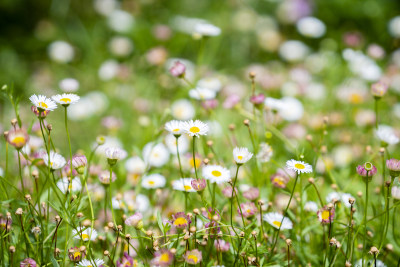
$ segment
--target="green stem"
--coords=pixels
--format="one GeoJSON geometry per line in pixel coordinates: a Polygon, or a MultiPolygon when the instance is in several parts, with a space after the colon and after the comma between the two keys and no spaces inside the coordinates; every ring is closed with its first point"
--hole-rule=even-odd
{"type": "Polygon", "coordinates": [[[367,171],[366,184],[366,200],[364,214],[364,229],[365,227],[363,242],[362,260],[362,267],[364,267],[364,261],[366,246],[367,228],[367,219],[368,201],[368,188],[369,182],[368,177],[368,173],[367,171]]]}
{"type": "Polygon", "coordinates": [[[198,179],[197,170],[196,164],[195,151],[195,144],[196,136],[193,136],[193,145],[192,150],[193,158],[193,162],[195,173],[196,179],[198,179]]]}
{"type": "Polygon", "coordinates": [[[20,152],[21,151],[17,150],[18,155],[18,159],[19,173],[22,190],[23,195],[25,193],[25,189],[23,181],[22,172],[21,163],[20,156],[20,152]]]}

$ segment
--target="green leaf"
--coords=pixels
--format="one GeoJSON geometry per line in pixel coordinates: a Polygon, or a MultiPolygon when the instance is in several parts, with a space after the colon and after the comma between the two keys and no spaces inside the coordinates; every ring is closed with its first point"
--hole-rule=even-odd
{"type": "Polygon", "coordinates": [[[159,227],[163,234],[165,233],[164,230],[164,225],[163,225],[161,216],[160,211],[157,211],[157,222],[159,227]]]}
{"type": "Polygon", "coordinates": [[[53,267],[60,267],[58,263],[54,257],[52,255],[51,257],[51,261],[53,265],[53,267]]]}

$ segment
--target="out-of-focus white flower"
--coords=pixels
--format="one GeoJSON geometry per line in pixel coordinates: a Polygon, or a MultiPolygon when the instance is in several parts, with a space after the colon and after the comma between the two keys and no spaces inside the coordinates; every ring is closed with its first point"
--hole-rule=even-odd
{"type": "Polygon", "coordinates": [[[129,13],[125,11],[116,9],[108,16],[108,26],[113,30],[117,32],[123,33],[127,33],[128,32],[133,28],[134,22],[134,17],[129,13]]]}
{"type": "Polygon", "coordinates": [[[116,36],[111,39],[109,43],[109,49],[113,55],[114,54],[116,56],[124,57],[129,55],[133,50],[133,46],[134,47],[132,42],[129,38],[121,36],[116,36]]]}
{"type": "Polygon", "coordinates": [[[197,87],[195,88],[190,90],[189,92],[189,96],[194,99],[199,100],[207,100],[214,99],[216,96],[216,92],[210,89],[206,88],[203,88],[197,87]]]}
{"type": "Polygon", "coordinates": [[[95,0],[94,3],[94,9],[99,13],[105,16],[107,16],[111,14],[118,6],[119,4],[117,0],[95,0]]]}
{"type": "Polygon", "coordinates": [[[171,154],[176,155],[177,153],[177,140],[178,140],[178,145],[179,153],[182,154],[188,151],[189,145],[189,141],[187,136],[185,135],[180,136],[178,139],[176,138],[175,137],[173,134],[170,134],[165,137],[165,143],[171,154]]]}
{"type": "Polygon", "coordinates": [[[192,187],[191,183],[193,179],[194,178],[180,178],[182,179],[172,181],[172,185],[174,190],[182,191],[187,192],[198,192],[192,187]]]}
{"type": "Polygon", "coordinates": [[[128,173],[137,174],[142,174],[144,173],[146,169],[146,165],[144,161],[139,157],[137,156],[136,156],[128,158],[125,162],[125,169],[126,169],[128,173]]]}
{"type": "Polygon", "coordinates": [[[83,120],[89,118],[94,115],[99,114],[106,110],[109,104],[107,96],[101,92],[96,91],[88,93],[86,96],[81,97],[80,101],[73,105],[68,108],[68,117],[72,120],[83,120]]]}
{"type": "Polygon", "coordinates": [[[332,153],[333,155],[333,159],[335,166],[343,168],[344,167],[348,166],[352,161],[354,157],[354,153],[351,147],[346,145],[340,145],[342,146],[337,146],[333,149],[332,153]]]}
{"type": "Polygon", "coordinates": [[[392,37],[396,38],[400,38],[400,16],[396,16],[389,21],[388,26],[389,32],[392,37]]]}
{"type": "Polygon", "coordinates": [[[292,229],[293,227],[293,225],[290,219],[286,217],[285,217],[279,213],[275,212],[269,212],[263,216],[263,220],[267,222],[272,226],[277,229],[285,230],[288,229],[292,229]]]}
{"type": "Polygon", "coordinates": [[[303,60],[306,57],[309,52],[309,48],[303,43],[299,41],[294,40],[290,40],[285,42],[280,46],[279,51],[279,55],[285,60],[291,62],[295,62],[303,60]]]}
{"type": "Polygon", "coordinates": [[[62,41],[56,41],[52,43],[51,43],[48,48],[48,54],[51,60],[61,63],[67,63],[73,60],[75,54],[74,49],[68,42],[62,41]]]}
{"type": "Polygon", "coordinates": [[[199,80],[197,83],[197,87],[203,88],[207,88],[214,91],[218,92],[221,90],[222,86],[221,80],[215,77],[207,77],[209,78],[204,78],[199,80]]]}
{"type": "Polygon", "coordinates": [[[143,177],[141,184],[143,188],[149,189],[153,189],[160,188],[164,187],[166,183],[166,180],[164,176],[160,174],[153,174],[143,177]]]}
{"type": "Polygon", "coordinates": [[[89,239],[92,241],[96,240],[97,236],[98,235],[96,230],[89,227],[85,229],[78,227],[78,230],[74,229],[72,230],[72,234],[75,239],[81,239],[84,241],[89,241],[89,239]]]}
{"type": "Polygon", "coordinates": [[[339,201],[345,205],[347,207],[351,207],[351,203],[350,205],[349,200],[351,198],[355,199],[354,198],[351,194],[346,193],[332,192],[327,195],[326,200],[328,202],[333,202],[333,200],[339,201]]]}
{"type": "Polygon", "coordinates": [[[259,151],[256,156],[258,161],[259,161],[262,163],[269,162],[269,161],[273,154],[273,150],[271,146],[266,143],[260,143],[259,147],[259,151]]]}
{"type": "Polygon", "coordinates": [[[181,99],[174,102],[171,107],[171,112],[174,118],[181,120],[187,120],[192,119],[195,115],[195,110],[193,106],[190,101],[185,99],[181,99]]]}
{"type": "Polygon", "coordinates": [[[291,97],[285,97],[281,99],[282,101],[282,105],[278,111],[278,114],[284,119],[288,121],[296,121],[302,118],[302,117],[304,113],[304,109],[302,104],[298,99],[291,97]]]}
{"type": "Polygon", "coordinates": [[[342,52],[343,57],[348,63],[349,68],[352,72],[365,80],[370,81],[378,81],[382,75],[382,71],[380,67],[376,63],[376,62],[369,57],[364,54],[360,51],[356,51],[348,48],[342,52]]]}
{"type": "Polygon", "coordinates": [[[316,83],[312,82],[305,87],[305,93],[306,97],[312,100],[318,101],[323,99],[326,95],[326,89],[324,85],[320,83],[316,83]]]}
{"type": "Polygon", "coordinates": [[[221,31],[221,29],[212,24],[208,23],[199,23],[195,25],[194,30],[194,34],[198,34],[202,36],[216,36],[220,35],[221,31]]]}
{"type": "Polygon", "coordinates": [[[127,152],[124,150],[118,147],[107,147],[105,150],[105,155],[107,158],[108,159],[115,160],[119,160],[123,159],[127,156],[127,152]]]}
{"type": "Polygon", "coordinates": [[[183,132],[183,121],[173,120],[168,122],[165,125],[165,129],[173,135],[176,136],[180,136],[183,132]]]}
{"type": "Polygon", "coordinates": [[[76,192],[81,190],[82,188],[81,182],[79,178],[80,177],[76,177],[70,181],[69,181],[67,177],[64,177],[58,181],[56,185],[61,191],[64,195],[67,191],[70,192],[76,192]]]}
{"type": "Polygon", "coordinates": [[[62,168],[66,163],[66,162],[65,158],[61,155],[53,151],[50,151],[50,156],[46,153],[44,154],[42,158],[46,166],[50,166],[51,169],[54,170],[62,168]]]}
{"type": "Polygon", "coordinates": [[[304,206],[304,210],[310,212],[317,212],[318,210],[318,205],[313,201],[309,201],[307,202],[306,202],[304,206]]]}
{"type": "Polygon", "coordinates": [[[142,152],[144,161],[150,166],[159,167],[160,167],[164,165],[168,162],[169,158],[169,152],[165,145],[161,143],[156,144],[152,142],[145,145],[142,152]]]}
{"type": "Polygon", "coordinates": [[[65,78],[59,82],[59,86],[61,90],[68,93],[69,92],[76,92],[79,88],[79,83],[76,79],[70,78],[65,78]]]}
{"type": "Polygon", "coordinates": [[[304,36],[313,38],[317,38],[321,37],[325,34],[326,30],[326,27],[324,23],[320,20],[314,17],[304,17],[299,20],[296,25],[298,32],[304,36]]]}
{"type": "Polygon", "coordinates": [[[103,62],[98,71],[98,75],[101,80],[105,81],[113,79],[118,73],[120,68],[120,67],[117,61],[115,60],[108,60],[104,62],[103,62]]]}
{"type": "Polygon", "coordinates": [[[391,126],[385,125],[379,125],[378,128],[375,133],[378,138],[380,141],[385,143],[388,145],[394,145],[398,143],[399,143],[400,139],[399,138],[396,134],[394,130],[391,126]]]}

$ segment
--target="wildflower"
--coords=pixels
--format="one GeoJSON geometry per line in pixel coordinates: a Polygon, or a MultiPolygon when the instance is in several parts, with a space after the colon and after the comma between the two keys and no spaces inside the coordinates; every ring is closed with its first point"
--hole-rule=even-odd
{"type": "Polygon", "coordinates": [[[140,175],[144,173],[146,169],[146,165],[144,161],[139,157],[137,156],[136,156],[128,158],[125,162],[125,169],[126,169],[128,173],[140,175]]]}
{"type": "Polygon", "coordinates": [[[8,132],[7,141],[7,142],[13,146],[18,150],[25,146],[29,140],[30,139],[28,134],[25,129],[20,129],[22,128],[18,129],[12,130],[8,132]]]}
{"type": "Polygon", "coordinates": [[[269,161],[273,154],[273,150],[271,146],[266,143],[261,143],[259,146],[259,151],[256,156],[258,161],[262,163],[269,162],[269,161]]]}
{"type": "Polygon", "coordinates": [[[116,267],[133,267],[134,265],[134,261],[132,257],[126,252],[124,252],[124,254],[122,258],[116,262],[116,267]]]}
{"type": "Polygon", "coordinates": [[[143,188],[150,189],[160,188],[165,186],[166,180],[164,176],[160,174],[150,174],[152,175],[144,176],[141,183],[141,184],[143,188]]]}
{"type": "Polygon", "coordinates": [[[387,125],[379,125],[375,133],[378,138],[381,141],[382,145],[382,146],[393,145],[397,144],[400,140],[398,136],[396,134],[393,128],[387,125]]]}
{"type": "Polygon", "coordinates": [[[189,137],[185,135],[184,136],[178,135],[168,134],[165,138],[165,144],[167,147],[170,153],[174,155],[177,155],[177,145],[178,147],[178,151],[180,155],[181,155],[187,152],[189,147],[189,137]]]}
{"type": "Polygon", "coordinates": [[[259,108],[260,106],[261,108],[265,100],[265,98],[264,94],[260,93],[257,95],[252,95],[250,98],[250,102],[255,105],[255,106],[259,108]]]}
{"type": "Polygon", "coordinates": [[[50,157],[47,153],[45,154],[44,154],[42,158],[45,164],[50,167],[50,169],[54,171],[54,170],[62,168],[66,163],[66,161],[64,157],[57,153],[53,151],[50,151],[50,157]]]}
{"type": "Polygon", "coordinates": [[[192,120],[188,121],[183,122],[183,128],[184,132],[190,136],[194,137],[198,137],[201,135],[207,135],[207,133],[209,130],[209,128],[207,124],[199,120],[194,121],[192,120]]]}
{"type": "Polygon", "coordinates": [[[258,188],[254,187],[252,187],[247,190],[248,191],[243,192],[243,197],[244,197],[249,200],[252,201],[256,200],[259,196],[260,192],[258,188]]]}
{"type": "Polygon", "coordinates": [[[307,202],[306,202],[304,206],[304,210],[310,212],[317,212],[318,210],[318,205],[313,201],[309,201],[307,202]]]}
{"type": "Polygon", "coordinates": [[[61,90],[65,92],[74,92],[78,90],[79,88],[79,81],[73,78],[64,78],[66,79],[61,80],[58,85],[61,90]]]}
{"type": "Polygon", "coordinates": [[[225,197],[229,198],[233,198],[231,197],[234,196],[237,194],[237,190],[236,186],[234,192],[232,192],[232,186],[228,186],[226,187],[223,189],[222,188],[222,193],[225,197]]]}
{"type": "Polygon", "coordinates": [[[214,238],[215,237],[219,234],[220,230],[219,224],[218,222],[213,220],[206,224],[205,225],[206,232],[209,236],[214,238]]]}
{"type": "Polygon", "coordinates": [[[316,38],[322,37],[325,33],[326,31],[326,27],[324,23],[320,20],[314,17],[304,17],[299,20],[296,25],[298,32],[305,37],[316,38]]]}
{"type": "Polygon", "coordinates": [[[400,187],[396,186],[393,186],[391,190],[391,196],[395,199],[399,200],[400,198],[400,187]]]}
{"type": "Polygon", "coordinates": [[[79,226],[78,231],[75,229],[72,230],[73,235],[75,239],[81,239],[84,241],[88,241],[89,239],[92,241],[96,240],[97,236],[98,235],[96,230],[95,230],[90,227],[83,229],[80,227],[79,226]]]}
{"type": "Polygon", "coordinates": [[[62,93],[64,94],[59,94],[51,97],[55,102],[65,107],[67,107],[71,104],[77,103],[80,98],[78,95],[69,93],[62,93]]]}
{"type": "Polygon", "coordinates": [[[104,264],[104,260],[100,259],[94,259],[92,260],[84,259],[78,263],[78,266],[87,267],[102,266],[104,264]]]}
{"type": "Polygon", "coordinates": [[[29,98],[32,103],[37,109],[39,112],[48,111],[52,111],[56,109],[57,107],[56,103],[52,100],[43,95],[36,95],[34,94],[29,98]]]}
{"type": "Polygon", "coordinates": [[[208,210],[206,210],[202,211],[202,215],[210,220],[220,220],[221,216],[219,211],[216,209],[214,209],[210,207],[209,206],[208,210]]]}
{"type": "Polygon", "coordinates": [[[80,180],[79,177],[76,177],[70,181],[67,177],[64,177],[58,181],[56,185],[61,191],[61,192],[65,194],[67,191],[70,192],[76,192],[81,190],[82,189],[82,185],[80,180]]]}
{"type": "Polygon", "coordinates": [[[327,202],[333,202],[334,199],[341,202],[342,204],[343,202],[346,207],[351,207],[351,204],[349,203],[349,199],[354,197],[352,195],[347,193],[343,193],[331,192],[326,198],[327,202]]]}
{"type": "Polygon", "coordinates": [[[183,122],[181,121],[175,120],[171,120],[173,121],[170,121],[165,124],[165,128],[168,132],[172,133],[175,137],[179,137],[183,132],[183,122]]]}
{"type": "Polygon", "coordinates": [[[239,165],[240,165],[245,163],[251,159],[253,155],[252,153],[247,150],[249,149],[244,147],[238,148],[240,147],[235,147],[233,151],[233,155],[235,162],[239,165]]]}
{"type": "Polygon", "coordinates": [[[216,92],[210,89],[206,88],[197,87],[193,89],[192,88],[189,92],[189,96],[193,99],[200,100],[210,100],[215,99],[216,95],[216,92]]]}
{"type": "Polygon", "coordinates": [[[363,165],[358,165],[357,168],[357,173],[361,176],[365,178],[366,177],[370,178],[369,179],[373,178],[371,177],[377,173],[377,168],[369,162],[367,162],[363,165]]]}
{"type": "Polygon", "coordinates": [[[230,171],[227,169],[221,166],[217,165],[206,165],[202,170],[202,175],[208,180],[212,183],[215,183],[220,184],[229,181],[231,177],[230,176],[230,171]]]}
{"type": "Polygon", "coordinates": [[[278,171],[274,174],[271,177],[271,183],[276,187],[281,188],[285,188],[290,179],[290,174],[292,174],[294,175],[294,171],[288,169],[286,170],[282,169],[278,169],[278,171]],[[291,173],[292,171],[293,173],[291,173]]]}
{"type": "Polygon", "coordinates": [[[180,178],[182,179],[172,181],[172,185],[174,190],[176,190],[188,192],[196,192],[196,191],[192,186],[192,180],[195,180],[192,178],[180,178]]]}
{"type": "Polygon", "coordinates": [[[81,249],[77,247],[73,247],[68,250],[68,256],[71,261],[76,263],[82,260],[86,255],[85,250],[79,250],[81,249]]]}
{"type": "Polygon", "coordinates": [[[41,229],[40,226],[36,226],[32,228],[31,232],[36,235],[39,235],[41,233],[41,229]]]}
{"type": "Polygon", "coordinates": [[[318,209],[317,215],[320,222],[324,224],[328,223],[332,223],[335,215],[335,208],[333,207],[331,208],[327,206],[324,206],[324,207],[319,210],[318,209]]]}
{"type": "Polygon", "coordinates": [[[186,70],[186,66],[182,63],[179,61],[175,61],[173,65],[169,70],[170,74],[175,77],[183,78],[185,75],[186,70]]]}
{"type": "Polygon", "coordinates": [[[386,160],[386,166],[390,172],[390,174],[392,177],[396,177],[400,175],[400,161],[396,159],[390,159],[386,160]]]}
{"type": "Polygon", "coordinates": [[[116,164],[117,161],[123,159],[127,156],[127,152],[124,150],[118,147],[107,147],[105,150],[105,154],[108,160],[108,162],[111,166],[116,164]]]}
{"type": "Polygon", "coordinates": [[[140,212],[136,212],[134,215],[130,216],[125,220],[125,224],[128,226],[132,226],[139,230],[143,227],[143,223],[142,218],[143,220],[143,216],[140,212]]]}
{"type": "Polygon", "coordinates": [[[196,249],[194,249],[190,251],[186,251],[186,252],[183,256],[186,262],[186,263],[190,264],[195,265],[202,261],[202,252],[196,249]]]}
{"type": "Polygon", "coordinates": [[[287,168],[296,172],[299,174],[304,173],[310,173],[313,171],[312,166],[302,161],[297,161],[293,159],[286,162],[286,166],[287,168]]]}
{"type": "Polygon", "coordinates": [[[280,229],[282,230],[291,229],[293,228],[293,225],[290,219],[286,217],[285,217],[279,213],[275,212],[269,212],[263,216],[263,220],[266,221],[272,226],[277,229],[281,228],[280,229]]]}
{"type": "Polygon", "coordinates": [[[185,99],[181,99],[174,102],[171,107],[171,114],[172,114],[174,118],[181,120],[187,120],[192,119],[195,115],[195,109],[189,100],[185,99]]]}
{"type": "Polygon", "coordinates": [[[220,35],[221,31],[221,29],[209,23],[205,23],[203,22],[201,23],[197,23],[194,28],[195,35],[196,34],[197,34],[201,36],[216,36],[220,35]]]}
{"type": "Polygon", "coordinates": [[[198,192],[202,192],[205,188],[207,184],[206,180],[204,179],[193,179],[192,181],[191,179],[191,184],[192,188],[198,192]]]}
{"type": "MultiPolygon", "coordinates": [[[[73,168],[75,168],[79,174],[83,174],[85,168],[87,164],[87,158],[83,155],[76,155],[72,157],[72,164],[73,168]]],[[[68,165],[70,165],[69,163],[68,165]]]]}
{"type": "Polygon", "coordinates": [[[258,210],[254,203],[253,202],[249,202],[247,203],[241,203],[240,206],[240,210],[238,207],[238,213],[242,215],[243,217],[248,218],[253,216],[258,210]]]}
{"type": "Polygon", "coordinates": [[[375,99],[379,99],[385,95],[388,89],[388,87],[385,83],[381,82],[378,82],[371,85],[371,93],[375,99]]]}
{"type": "Polygon", "coordinates": [[[229,251],[230,245],[230,243],[225,241],[226,240],[221,239],[217,239],[214,241],[214,245],[217,251],[224,252],[225,252],[229,251]]]}
{"type": "Polygon", "coordinates": [[[106,171],[102,171],[98,176],[100,182],[104,185],[109,185],[110,183],[111,182],[114,182],[116,179],[117,178],[115,173],[113,171],[111,174],[111,180],[110,182],[110,171],[104,170],[106,171]]]}
{"type": "Polygon", "coordinates": [[[21,263],[20,261],[20,267],[36,267],[38,266],[35,260],[34,260],[30,258],[28,258],[24,259],[21,263]]]}
{"type": "Polygon", "coordinates": [[[177,228],[182,229],[186,228],[191,222],[191,221],[190,217],[183,212],[179,212],[177,213],[172,215],[172,218],[169,222],[174,226],[177,228]]]}
{"type": "Polygon", "coordinates": [[[160,167],[167,163],[169,159],[169,152],[165,145],[161,143],[156,144],[152,142],[145,145],[142,152],[145,163],[149,165],[149,166],[160,167]]]}
{"type": "Polygon", "coordinates": [[[12,220],[11,216],[2,217],[4,216],[1,213],[0,216],[0,229],[2,233],[4,230],[8,230],[7,231],[11,229],[12,221],[12,220]]]}
{"type": "Polygon", "coordinates": [[[160,250],[155,252],[154,253],[154,257],[151,261],[151,266],[162,267],[166,267],[171,265],[173,261],[174,257],[174,255],[167,249],[164,248],[160,250]]]}

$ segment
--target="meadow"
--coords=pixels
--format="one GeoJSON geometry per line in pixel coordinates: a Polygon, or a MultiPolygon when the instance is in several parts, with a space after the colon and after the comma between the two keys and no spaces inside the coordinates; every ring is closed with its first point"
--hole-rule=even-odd
{"type": "Polygon", "coordinates": [[[4,0],[0,5],[0,130],[4,134],[0,140],[0,266],[38,267],[43,266],[129,267],[138,266],[329,266],[400,266],[400,231],[398,227],[400,197],[400,102],[400,2],[387,0],[305,0],[193,1],[127,0],[59,1],[41,0],[30,2],[4,0]]]}

